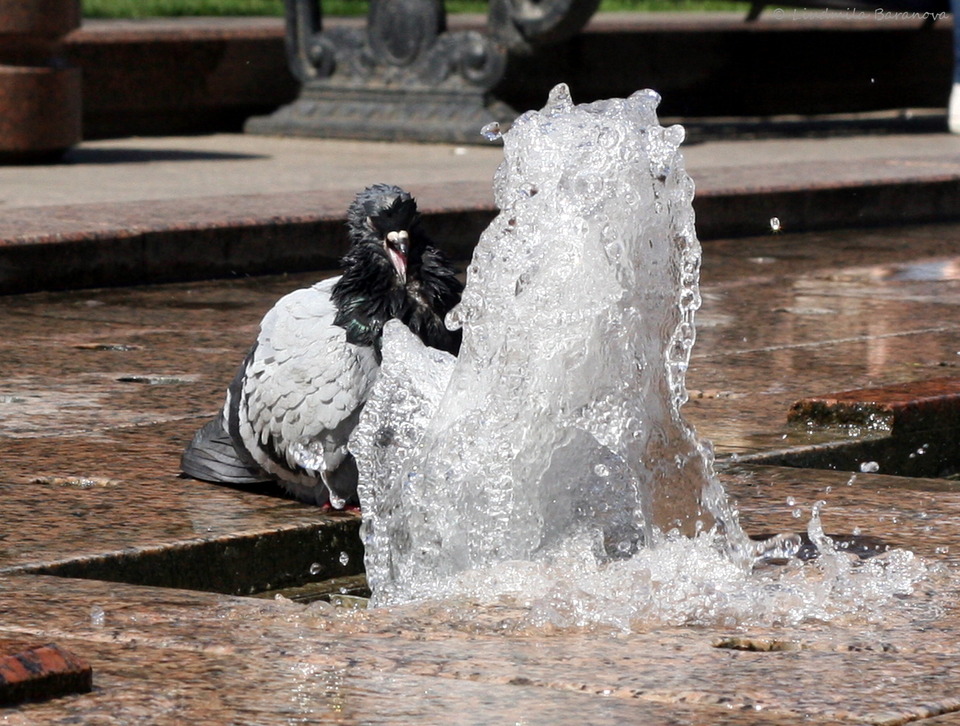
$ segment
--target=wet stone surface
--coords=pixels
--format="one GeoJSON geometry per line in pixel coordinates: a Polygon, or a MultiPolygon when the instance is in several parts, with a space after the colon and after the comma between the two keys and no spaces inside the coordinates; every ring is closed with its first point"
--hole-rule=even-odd
{"type": "Polygon", "coordinates": [[[360,565],[356,550],[339,571],[340,542],[323,551],[320,532],[357,526],[355,515],[331,516],[279,496],[222,487],[177,478],[179,451],[203,420],[217,411],[227,382],[253,338],[259,318],[281,294],[315,280],[314,275],[0,298],[0,358],[9,362],[0,385],[0,488],[7,525],[0,534],[0,637],[58,644],[89,659],[94,671],[93,692],[3,710],[0,724],[65,723],[448,723],[452,712],[464,723],[851,724],[953,723],[960,711],[958,581],[960,485],[946,480],[738,464],[733,456],[816,442],[823,434],[787,423],[788,407],[801,397],[957,375],[960,347],[958,228],[940,227],[715,242],[706,244],[699,336],[687,381],[692,393],[684,412],[717,448],[724,482],[749,533],[800,531],[818,500],[826,533],[862,533],[895,546],[906,546],[942,570],[884,619],[779,627],[640,627],[631,632],[530,629],[512,608],[463,603],[457,608],[431,604],[363,612],[194,591],[24,573],[119,561],[183,563],[210,557],[185,586],[211,585],[216,571],[262,568],[277,552],[242,548],[242,542],[283,542],[292,555],[275,570],[327,580],[360,565]]]}

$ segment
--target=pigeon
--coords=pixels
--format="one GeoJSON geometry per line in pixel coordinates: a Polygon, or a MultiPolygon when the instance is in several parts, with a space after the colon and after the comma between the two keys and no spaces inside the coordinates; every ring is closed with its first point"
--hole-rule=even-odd
{"type": "Polygon", "coordinates": [[[349,450],[350,437],[380,368],[382,331],[387,320],[399,319],[427,345],[457,355],[462,332],[447,329],[444,317],[459,301],[463,286],[446,256],[433,245],[424,231],[414,197],[396,185],[376,184],[359,193],[348,210],[347,221],[351,247],[342,260],[342,275],[285,295],[263,318],[257,339],[229,386],[221,414],[198,431],[181,456],[181,471],[188,477],[216,483],[246,485],[275,481],[299,501],[338,508],[357,504],[357,464],[349,450]]]}

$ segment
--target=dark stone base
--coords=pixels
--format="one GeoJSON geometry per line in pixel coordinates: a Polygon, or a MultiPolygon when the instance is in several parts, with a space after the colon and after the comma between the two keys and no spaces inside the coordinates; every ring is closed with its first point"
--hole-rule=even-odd
{"type": "Polygon", "coordinates": [[[515,112],[504,104],[490,100],[481,93],[381,89],[305,88],[299,99],[268,116],[251,118],[245,125],[245,131],[252,134],[371,140],[471,144],[489,144],[479,131],[492,121],[507,125],[516,116],[515,112]]]}

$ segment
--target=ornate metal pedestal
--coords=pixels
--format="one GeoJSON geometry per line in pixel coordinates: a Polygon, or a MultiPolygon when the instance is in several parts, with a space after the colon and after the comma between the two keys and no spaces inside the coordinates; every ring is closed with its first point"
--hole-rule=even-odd
{"type": "Polygon", "coordinates": [[[366,28],[338,27],[323,31],[320,0],[286,0],[287,58],[302,87],[299,99],[269,116],[249,119],[245,130],[251,133],[362,139],[481,143],[480,128],[491,122],[509,123],[516,113],[492,97],[491,91],[507,71],[509,53],[531,53],[541,44],[559,41],[579,31],[596,10],[600,0],[491,0],[487,32],[447,30],[443,0],[371,0],[366,28]]]}

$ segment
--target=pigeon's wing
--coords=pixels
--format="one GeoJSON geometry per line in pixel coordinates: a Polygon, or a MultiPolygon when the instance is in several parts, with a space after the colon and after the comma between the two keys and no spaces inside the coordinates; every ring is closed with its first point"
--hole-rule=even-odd
{"type": "Polygon", "coordinates": [[[199,429],[181,456],[181,471],[188,476],[204,481],[232,484],[249,484],[270,481],[273,477],[268,476],[247,457],[242,452],[238,452],[231,437],[225,428],[222,416],[218,416],[199,429]]]}
{"type": "Polygon", "coordinates": [[[378,365],[372,348],[350,344],[343,328],[334,324],[337,310],[330,298],[333,280],[285,296],[264,318],[256,345],[246,362],[236,403],[237,432],[246,449],[259,466],[282,481],[313,488],[322,482],[339,499],[350,499],[356,486],[355,472],[348,482],[339,481],[355,467],[346,446],[377,373],[378,365]],[[337,473],[343,465],[347,467],[338,477],[337,473]]]}

